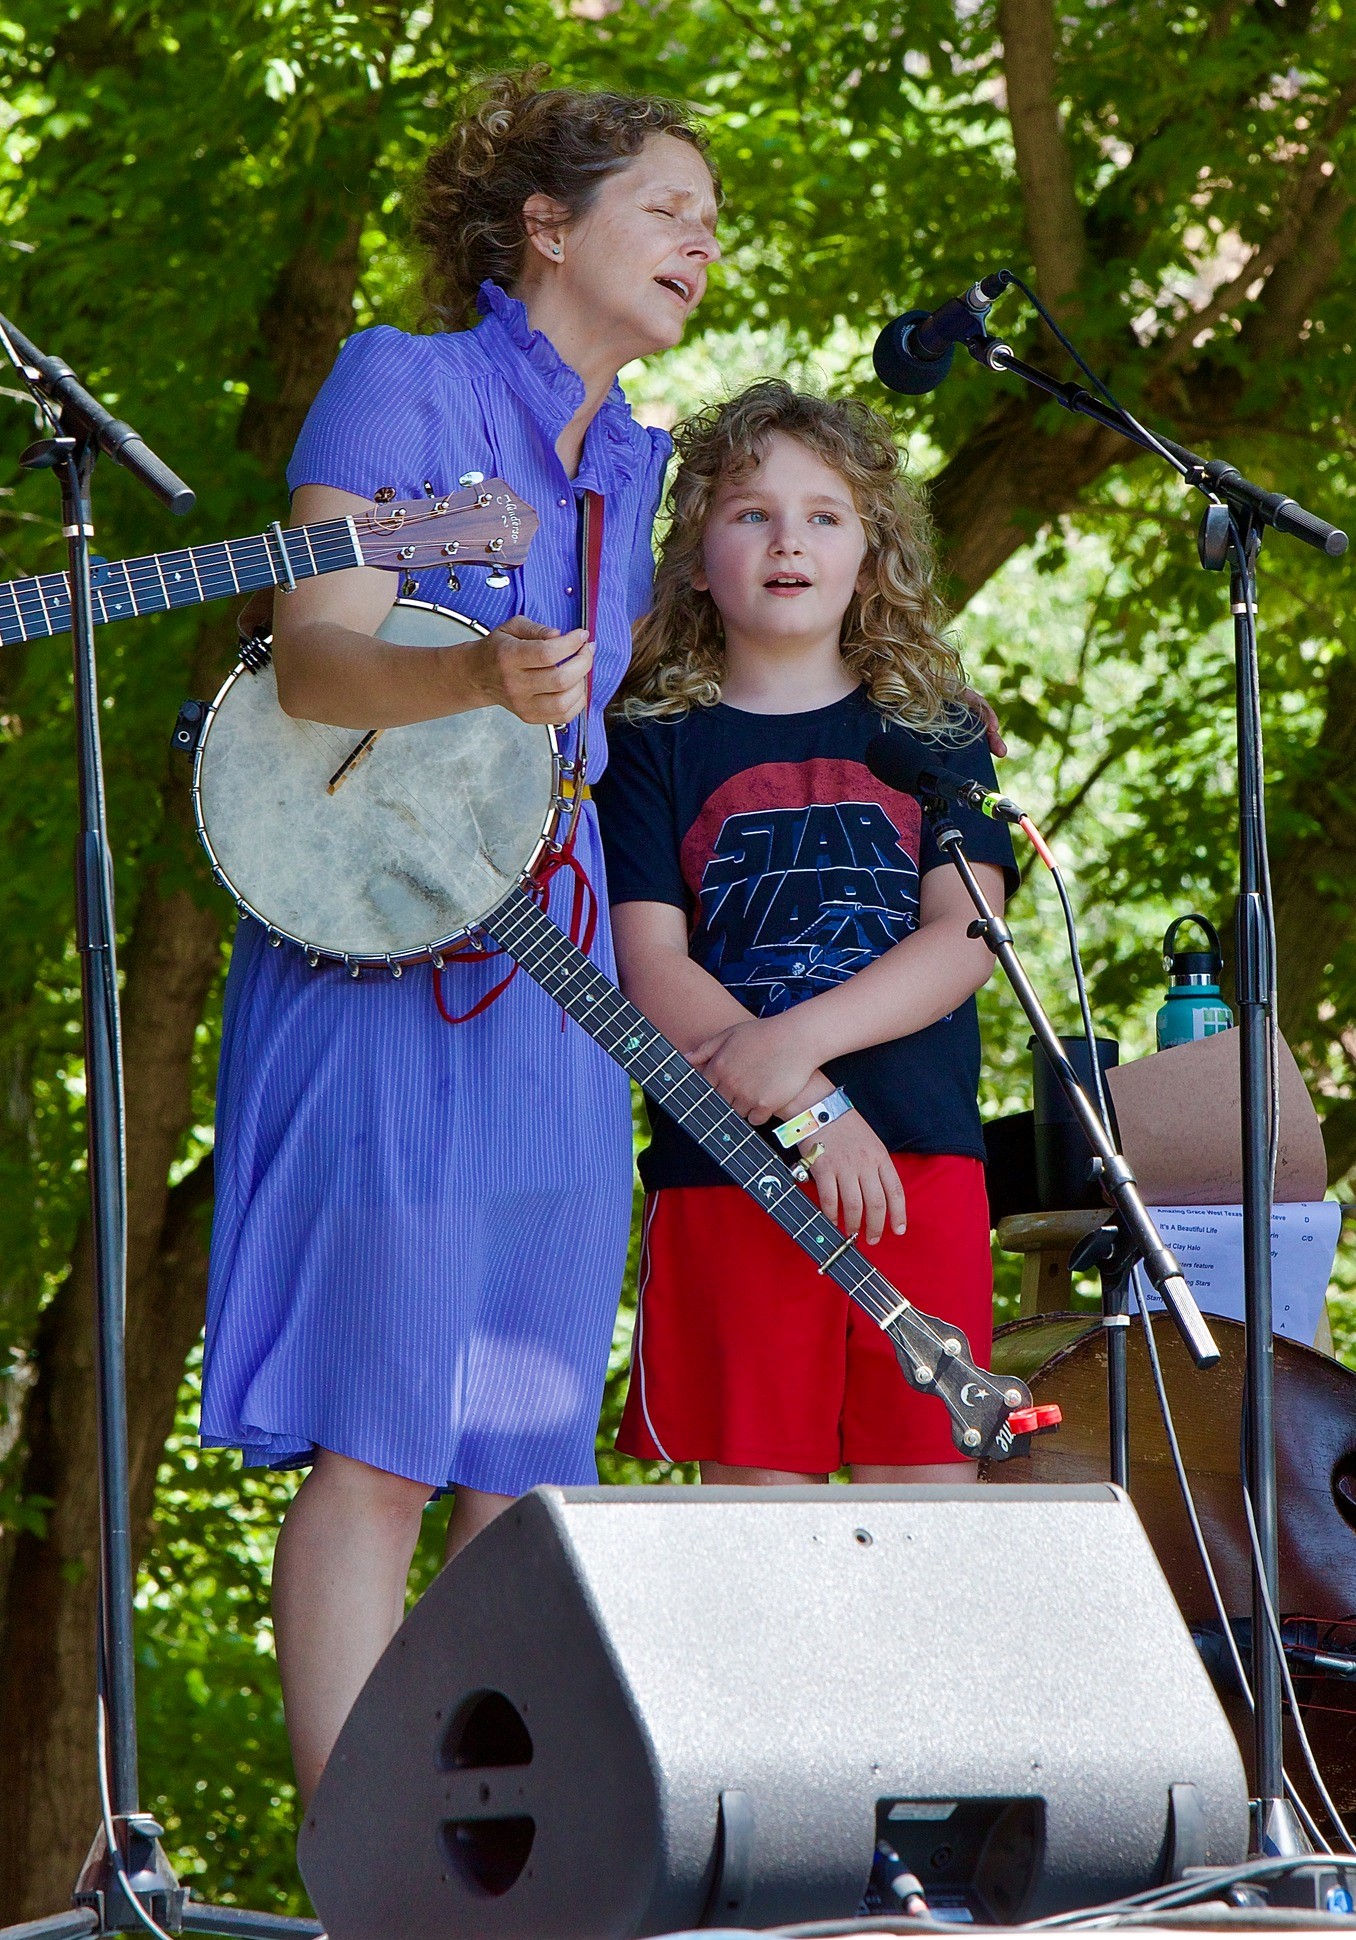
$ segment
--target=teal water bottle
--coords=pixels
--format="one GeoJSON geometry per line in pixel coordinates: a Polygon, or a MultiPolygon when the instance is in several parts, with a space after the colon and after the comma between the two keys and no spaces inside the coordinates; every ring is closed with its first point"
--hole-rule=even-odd
{"type": "Polygon", "coordinates": [[[1168,975],[1167,996],[1156,1017],[1157,1048],[1161,1050],[1192,1042],[1234,1027],[1232,1010],[1222,1001],[1220,989],[1223,961],[1218,934],[1209,920],[1194,912],[1177,919],[1168,927],[1163,944],[1164,967],[1168,975]],[[1178,930],[1185,924],[1194,924],[1209,938],[1209,950],[1177,950],[1176,945],[1178,930]]]}

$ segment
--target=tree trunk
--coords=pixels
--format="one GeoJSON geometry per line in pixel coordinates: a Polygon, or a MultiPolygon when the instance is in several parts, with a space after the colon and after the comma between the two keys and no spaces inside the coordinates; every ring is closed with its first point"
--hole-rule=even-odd
{"type": "Polygon", "coordinates": [[[1056,55],[1057,39],[1053,0],[1000,0],[998,13],[1009,114],[1026,228],[1041,297],[1053,312],[1063,315],[1082,275],[1086,252],[1083,218],[1075,192],[1073,164],[1061,121],[1056,55]]]}
{"type": "MultiPolygon", "coordinates": [[[[94,1639],[98,1546],[97,1430],[93,1412],[94,1316],[90,1247],[83,1237],[68,1280],[43,1314],[36,1346],[41,1371],[28,1412],[29,1486],[54,1503],[43,1537],[24,1531],[15,1545],[9,1581],[4,1651],[0,1658],[0,1785],[8,1802],[0,1865],[0,1920],[17,1921],[58,1910],[68,1902],[76,1870],[99,1822],[93,1751],[95,1702],[94,1639]]],[[[128,1346],[134,1404],[130,1424],[133,1531],[138,1539],[149,1522],[156,1469],[170,1427],[185,1358],[200,1330],[207,1269],[207,1216],[212,1191],[209,1159],[168,1194],[155,1258],[143,1268],[128,1346]]]]}
{"type": "Polygon", "coordinates": [[[1036,428],[1037,403],[1023,396],[1005,397],[987,422],[971,435],[934,480],[931,496],[955,603],[962,606],[1001,566],[1053,518],[1073,508],[1088,485],[1133,449],[1124,439],[1087,419],[1073,419],[1053,433],[1036,428]]]}

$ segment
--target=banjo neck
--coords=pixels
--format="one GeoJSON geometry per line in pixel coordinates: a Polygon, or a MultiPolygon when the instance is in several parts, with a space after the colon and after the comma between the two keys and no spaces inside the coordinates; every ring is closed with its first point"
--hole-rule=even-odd
{"type": "MultiPolygon", "coordinates": [[[[91,574],[94,621],[99,624],[170,611],[285,584],[289,576],[296,581],[365,564],[352,519],[343,517],[311,525],[269,532],[96,565],[91,574]]],[[[65,571],[0,583],[0,644],[10,645],[66,633],[71,625],[70,581],[65,571]]]]}
{"type": "MultiPolygon", "coordinates": [[[[458,566],[489,566],[488,586],[508,585],[506,568],[522,566],[538,527],[537,514],[502,480],[471,473],[457,490],[413,501],[395,501],[393,488],[382,488],[370,510],[286,529],[276,522],[263,533],[112,562],[101,560],[91,569],[92,617],[100,624],[170,611],[276,587],[293,590],[300,581],[365,565],[410,576],[436,566],[447,570],[454,585],[458,566]]],[[[71,626],[71,587],[67,572],[57,572],[0,583],[0,645],[15,645],[68,632],[71,626]]]]}
{"type": "Polygon", "coordinates": [[[730,1180],[751,1195],[802,1250],[890,1336],[906,1379],[916,1389],[937,1395],[952,1414],[956,1444],[973,1455],[1007,1456],[1015,1438],[1007,1416],[1030,1402],[1028,1392],[1014,1380],[1000,1391],[993,1376],[975,1367],[960,1331],[918,1310],[875,1269],[800,1190],[790,1169],[669,1041],[593,964],[526,892],[515,887],[479,924],[699,1146],[730,1180]]]}

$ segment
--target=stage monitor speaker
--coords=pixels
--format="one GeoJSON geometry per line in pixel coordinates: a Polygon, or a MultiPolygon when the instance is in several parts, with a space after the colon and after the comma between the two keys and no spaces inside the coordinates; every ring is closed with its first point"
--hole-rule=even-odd
{"type": "Polygon", "coordinates": [[[359,1697],[305,1818],[298,1852],[304,1879],[331,1940],[605,1940],[709,1925],[755,1927],[897,1909],[890,1880],[913,1871],[939,1909],[992,1924],[1060,1911],[1147,1887],[1189,1865],[1241,1861],[1249,1832],[1246,1788],[1234,1739],[1128,1498],[1109,1486],[538,1489],[506,1511],[441,1574],[407,1619],[359,1697]]]}

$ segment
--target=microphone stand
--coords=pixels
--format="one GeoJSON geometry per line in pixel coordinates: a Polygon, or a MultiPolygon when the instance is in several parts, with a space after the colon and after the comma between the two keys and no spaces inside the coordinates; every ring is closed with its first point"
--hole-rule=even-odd
{"type": "Polygon", "coordinates": [[[1265,526],[1274,527],[1335,558],[1347,550],[1347,535],[1282,493],[1265,491],[1224,460],[1206,460],[1188,448],[1149,432],[1126,413],[1076,383],[1065,383],[1016,357],[1009,345],[987,336],[979,319],[966,345],[974,360],[991,370],[1012,373],[1077,415],[1088,417],[1168,461],[1207,500],[1198,535],[1198,553],[1204,570],[1230,569],[1230,606],[1234,620],[1239,821],[1239,886],[1235,909],[1236,991],[1239,1004],[1246,1358],[1244,1391],[1245,1481],[1254,1506],[1258,1543],[1252,1562],[1252,1622],[1253,1648],[1255,1800],[1253,1844],[1260,1855],[1286,1857],[1311,1850],[1285,1792],[1282,1767],[1283,1689],[1266,1609],[1279,1610],[1279,1562],[1274,1407],[1274,1347],[1270,1237],[1274,1178],[1272,1034],[1275,1030],[1276,983],[1266,840],[1256,610],[1256,562],[1265,526]]]}
{"type": "Polygon", "coordinates": [[[125,1123],[112,864],[103,773],[91,580],[92,472],[99,449],[106,451],[178,515],[193,509],[194,494],[124,421],[116,419],[78,381],[62,359],[42,354],[13,324],[0,315],[0,347],[31,392],[52,433],[29,445],[19,459],[25,470],[54,470],[60,485],[63,533],[67,540],[80,820],[76,851],[76,931],[80,963],[96,1332],[95,1374],[99,1475],[99,1555],[96,1645],[98,1777],[102,1817],[68,1910],[6,1930],[12,1940],[63,1940],[67,1936],[184,1929],[267,1940],[320,1934],[315,1922],[191,1904],[160,1847],[162,1827],[140,1808],[135,1703],[135,1665],[125,1357],[126,1245],[125,1123]]]}
{"type": "Polygon", "coordinates": [[[1143,1202],[1130,1167],[1115,1145],[1088,1097],[1015,950],[1009,925],[993,911],[966,855],[962,833],[953,820],[949,806],[939,794],[929,792],[920,799],[938,845],[955,866],[978,914],[967,933],[984,941],[1001,966],[1092,1149],[1094,1173],[1109,1203],[1113,1205],[1128,1242],[1163,1300],[1196,1367],[1204,1369],[1217,1365],[1221,1354],[1170,1249],[1164,1244],[1143,1202]]]}
{"type": "Polygon", "coordinates": [[[1112,1482],[1130,1491],[1130,1449],[1128,1391],[1128,1337],[1131,1324],[1131,1277],[1138,1257],[1134,1244],[1115,1218],[1079,1242],[1071,1254],[1071,1268],[1077,1272],[1096,1265],[1099,1273],[1102,1305],[1102,1322],[1107,1351],[1109,1470],[1112,1482]]]}

